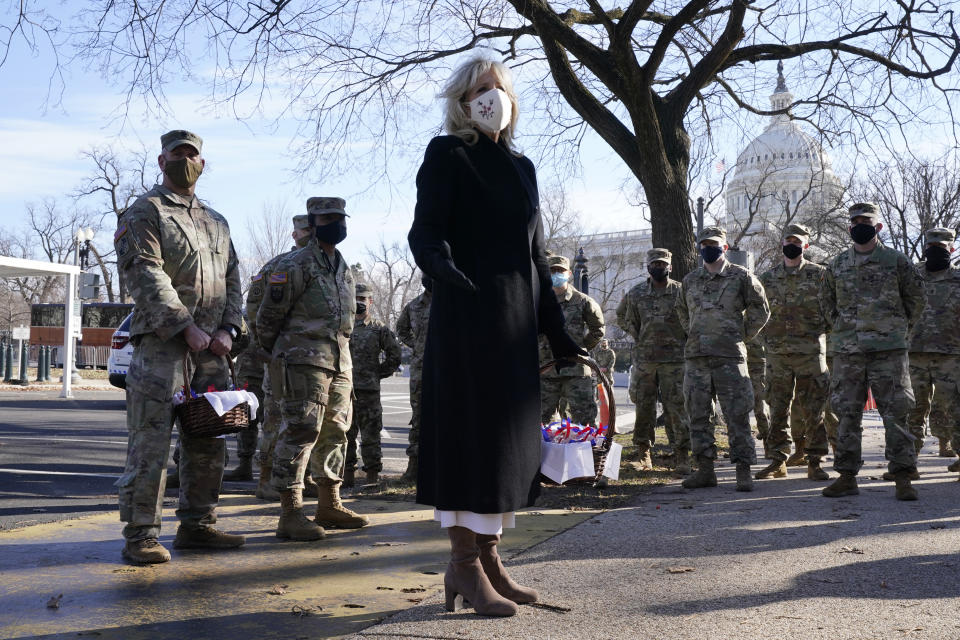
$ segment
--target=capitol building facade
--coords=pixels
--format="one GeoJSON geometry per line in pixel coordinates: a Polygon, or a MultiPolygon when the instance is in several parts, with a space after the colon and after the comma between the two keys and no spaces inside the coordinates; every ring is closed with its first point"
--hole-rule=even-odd
{"type": "MultiPolygon", "coordinates": [[[[755,261],[763,262],[778,250],[780,229],[791,223],[805,224],[813,230],[812,244],[816,245],[820,232],[839,215],[844,189],[842,182],[833,171],[830,159],[815,138],[806,132],[785,112],[771,117],[764,131],[747,145],[738,155],[733,177],[725,189],[726,225],[730,245],[749,252],[755,261]]],[[[793,96],[787,88],[781,63],[778,67],[778,83],[770,101],[773,110],[785,110],[792,104],[793,96]]]]}

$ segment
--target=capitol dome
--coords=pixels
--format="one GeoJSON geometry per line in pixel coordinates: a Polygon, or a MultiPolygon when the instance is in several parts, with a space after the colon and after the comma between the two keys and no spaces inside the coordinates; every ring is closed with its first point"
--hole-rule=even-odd
{"type": "MultiPolygon", "coordinates": [[[[803,222],[818,214],[836,209],[842,193],[842,185],[833,170],[830,159],[813,137],[807,133],[785,112],[771,117],[764,131],[747,145],[738,155],[734,175],[725,190],[728,232],[734,240],[743,233],[744,240],[766,231],[778,229],[788,222],[803,222]]],[[[792,104],[793,96],[786,87],[782,63],[778,67],[778,84],[770,100],[772,110],[785,110],[792,104]]]]}

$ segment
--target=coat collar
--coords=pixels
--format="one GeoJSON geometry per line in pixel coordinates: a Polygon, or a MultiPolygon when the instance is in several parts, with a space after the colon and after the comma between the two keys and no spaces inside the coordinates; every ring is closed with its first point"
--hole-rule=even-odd
{"type": "Polygon", "coordinates": [[[201,206],[195,194],[188,198],[177,194],[161,184],[157,184],[153,187],[167,202],[186,208],[191,208],[194,206],[201,206]]]}
{"type": "MultiPolygon", "coordinates": [[[[787,267],[782,260],[772,269],[776,277],[784,277],[788,274],[787,267]]],[[[801,262],[792,273],[800,273],[812,263],[805,258],[801,258],[801,262]]]]}

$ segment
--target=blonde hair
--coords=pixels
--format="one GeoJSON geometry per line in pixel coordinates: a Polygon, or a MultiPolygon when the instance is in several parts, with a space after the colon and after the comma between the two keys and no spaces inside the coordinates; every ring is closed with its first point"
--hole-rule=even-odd
{"type": "Polygon", "coordinates": [[[465,109],[464,99],[468,91],[477,83],[477,78],[491,70],[501,84],[511,103],[511,115],[510,122],[500,133],[500,138],[510,150],[514,150],[513,140],[519,111],[517,98],[513,88],[512,75],[508,67],[501,62],[481,54],[477,54],[458,67],[448,81],[440,95],[444,100],[444,128],[447,133],[460,137],[472,146],[478,141],[479,135],[465,109]]]}

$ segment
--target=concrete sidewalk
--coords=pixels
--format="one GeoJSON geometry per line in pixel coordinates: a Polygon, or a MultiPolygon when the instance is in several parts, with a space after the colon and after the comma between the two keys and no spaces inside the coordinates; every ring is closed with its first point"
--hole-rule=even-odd
{"type": "Polygon", "coordinates": [[[720,487],[687,492],[676,481],[642,497],[635,506],[597,515],[590,520],[516,556],[507,563],[515,579],[540,590],[543,602],[571,608],[565,613],[525,605],[513,619],[481,619],[470,610],[446,613],[441,593],[353,637],[366,640],[396,638],[476,639],[531,638],[536,640],[634,638],[674,640],[691,639],[909,639],[956,640],[960,635],[960,481],[944,467],[953,460],[934,456],[929,437],[920,460],[919,502],[901,502],[894,499],[893,483],[883,481],[883,431],[875,411],[865,417],[865,465],[859,476],[861,495],[836,499],[823,498],[819,490],[828,483],[807,481],[804,469],[791,469],[790,478],[758,481],[753,493],[734,492],[732,465],[719,466],[720,487]]]}

